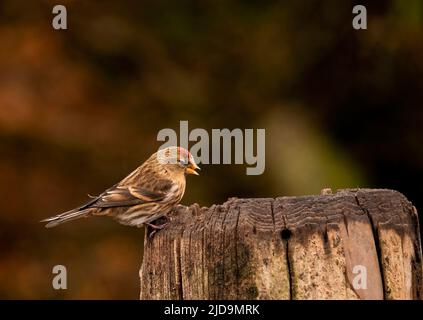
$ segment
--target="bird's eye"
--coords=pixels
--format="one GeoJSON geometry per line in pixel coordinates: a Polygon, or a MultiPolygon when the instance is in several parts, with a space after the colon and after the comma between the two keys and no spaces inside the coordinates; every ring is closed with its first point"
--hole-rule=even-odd
{"type": "Polygon", "coordinates": [[[184,166],[186,166],[188,163],[189,162],[185,159],[180,159],[178,160],[179,164],[180,164],[184,166]]]}

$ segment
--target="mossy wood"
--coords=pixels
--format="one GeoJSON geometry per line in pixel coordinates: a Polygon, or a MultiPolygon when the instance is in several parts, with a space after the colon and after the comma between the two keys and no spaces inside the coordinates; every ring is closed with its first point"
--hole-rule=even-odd
{"type": "Polygon", "coordinates": [[[141,284],[140,299],[422,299],[422,256],[417,211],[403,195],[393,190],[348,189],[336,193],[312,196],[253,199],[230,199],[222,205],[214,205],[209,208],[201,208],[196,204],[189,207],[179,206],[170,216],[170,223],[150,239],[146,237],[144,244],[144,255],[140,272],[141,284]],[[357,276],[361,277],[358,286],[355,282],[357,276]]]}

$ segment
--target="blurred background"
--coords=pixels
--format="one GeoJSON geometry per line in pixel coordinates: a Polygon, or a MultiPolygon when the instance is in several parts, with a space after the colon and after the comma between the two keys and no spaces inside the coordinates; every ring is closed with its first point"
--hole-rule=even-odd
{"type": "Polygon", "coordinates": [[[266,128],[266,169],[262,176],[246,176],[244,165],[203,165],[201,177],[190,177],[183,204],[199,203],[202,207],[224,202],[228,197],[274,197],[288,195],[318,194],[322,188],[370,187],[396,189],[403,193],[423,212],[423,152],[421,144],[423,140],[423,27],[423,2],[419,0],[361,1],[368,9],[368,30],[355,31],[351,26],[353,1],[151,1],[60,1],[68,11],[68,30],[56,31],[51,27],[53,1],[1,0],[0,9],[0,299],[137,299],[139,294],[138,272],[142,258],[143,229],[123,227],[107,218],[85,219],[47,230],[37,221],[75,207],[88,199],[87,194],[97,194],[118,181],[139,165],[163,143],[156,140],[159,129],[172,128],[179,132],[179,120],[188,120],[190,128],[266,128]],[[51,285],[53,267],[57,264],[66,265],[68,272],[68,290],[54,290],[51,285]]]}

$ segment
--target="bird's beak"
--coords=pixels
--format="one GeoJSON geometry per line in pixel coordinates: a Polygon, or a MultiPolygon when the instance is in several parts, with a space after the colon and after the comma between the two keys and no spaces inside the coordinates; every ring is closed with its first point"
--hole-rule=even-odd
{"type": "Polygon", "coordinates": [[[199,173],[194,170],[201,170],[199,166],[198,165],[194,163],[190,163],[187,167],[186,169],[186,173],[195,175],[199,175],[199,173]]]}

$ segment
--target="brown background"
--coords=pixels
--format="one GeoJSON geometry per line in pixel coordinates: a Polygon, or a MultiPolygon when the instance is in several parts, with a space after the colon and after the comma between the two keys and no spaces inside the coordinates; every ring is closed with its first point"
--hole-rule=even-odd
{"type": "Polygon", "coordinates": [[[50,230],[44,229],[39,220],[74,207],[118,181],[142,162],[161,145],[155,138],[161,128],[178,128],[180,120],[189,120],[190,128],[266,128],[266,172],[260,176],[245,176],[245,165],[202,165],[202,176],[189,178],[184,204],[196,202],[204,206],[225,201],[229,197],[270,197],[319,193],[321,188],[368,187],[394,188],[402,192],[420,209],[422,205],[423,169],[422,138],[423,6],[420,0],[371,1],[367,5],[368,31],[355,31],[351,26],[353,2],[347,1],[227,1],[151,1],[61,1],[68,9],[68,31],[55,31],[51,26],[53,1],[3,1],[0,7],[0,298],[137,299],[139,292],[138,270],[141,262],[143,230],[121,226],[103,218],[78,221],[50,230]],[[56,263],[66,265],[68,272],[68,291],[54,291],[51,285],[51,270],[56,263]]]}

